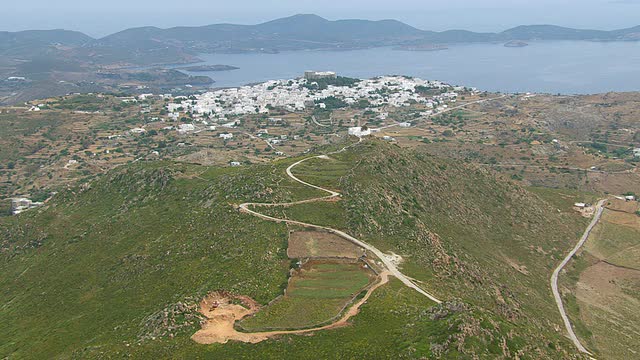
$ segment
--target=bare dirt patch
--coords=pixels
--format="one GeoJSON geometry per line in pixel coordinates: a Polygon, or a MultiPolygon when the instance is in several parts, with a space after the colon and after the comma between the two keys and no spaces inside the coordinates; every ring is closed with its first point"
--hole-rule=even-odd
{"type": "Polygon", "coordinates": [[[379,274],[379,280],[375,285],[371,286],[363,297],[347,310],[341,318],[335,322],[331,324],[316,328],[300,330],[284,331],[276,331],[256,333],[246,333],[238,332],[234,327],[235,321],[258,311],[259,307],[251,307],[247,308],[237,305],[231,303],[233,298],[245,300],[257,305],[254,301],[247,297],[232,297],[227,294],[219,293],[214,293],[213,296],[207,296],[201,303],[201,313],[206,316],[208,320],[203,323],[203,327],[190,338],[196,342],[202,344],[226,343],[229,341],[239,341],[249,343],[257,343],[279,335],[300,335],[347,326],[351,318],[359,313],[361,306],[366,303],[373,292],[380,287],[388,282],[389,271],[385,271],[379,274]],[[217,302],[217,307],[212,306],[217,302]]]}
{"type": "Polygon", "coordinates": [[[248,297],[236,296],[222,292],[215,292],[210,294],[201,301],[200,306],[200,313],[206,317],[206,321],[202,325],[202,329],[195,333],[191,338],[196,342],[201,344],[226,343],[230,340],[252,343],[256,343],[267,339],[265,335],[241,333],[234,329],[234,322],[258,311],[260,307],[257,303],[248,297]]]}
{"type": "Polygon", "coordinates": [[[503,257],[508,264],[517,271],[525,275],[529,275],[530,274],[525,265],[521,265],[519,264],[514,260],[507,257],[503,255],[503,257]]]}
{"type": "Polygon", "coordinates": [[[290,233],[287,254],[290,259],[313,258],[341,258],[356,259],[360,257],[364,254],[364,250],[350,242],[336,235],[327,232],[317,231],[295,231],[290,233]]]}

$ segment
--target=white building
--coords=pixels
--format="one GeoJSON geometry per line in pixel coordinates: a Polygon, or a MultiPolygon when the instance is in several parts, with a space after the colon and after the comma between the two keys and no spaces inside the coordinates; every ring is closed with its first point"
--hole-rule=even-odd
{"type": "Polygon", "coordinates": [[[304,76],[305,80],[312,80],[329,79],[333,79],[337,78],[337,74],[335,72],[325,71],[327,72],[309,71],[305,71],[304,76]]]}
{"type": "Polygon", "coordinates": [[[233,134],[229,133],[223,133],[218,136],[224,140],[228,140],[233,138],[234,137],[233,134]]]}
{"type": "Polygon", "coordinates": [[[180,134],[184,134],[195,131],[195,126],[192,124],[180,124],[178,127],[177,132],[180,134]]]}
{"type": "Polygon", "coordinates": [[[11,198],[11,209],[13,215],[17,215],[27,210],[44,205],[44,203],[40,202],[34,202],[27,198],[11,198]]]}
{"type": "Polygon", "coordinates": [[[349,135],[353,136],[362,137],[371,135],[371,131],[369,128],[363,127],[350,127],[348,130],[349,135]]]}

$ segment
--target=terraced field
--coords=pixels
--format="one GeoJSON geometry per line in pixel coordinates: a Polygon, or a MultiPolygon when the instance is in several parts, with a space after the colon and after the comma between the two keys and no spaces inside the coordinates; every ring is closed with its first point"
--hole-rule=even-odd
{"type": "Polygon", "coordinates": [[[335,320],[350,303],[356,297],[374,280],[374,273],[363,267],[363,263],[355,262],[317,262],[313,261],[307,263],[299,270],[294,273],[286,290],[285,295],[254,315],[240,322],[239,328],[246,331],[261,331],[299,329],[318,326],[335,320]]]}
{"type": "Polygon", "coordinates": [[[640,352],[640,346],[637,341],[640,336],[640,316],[637,311],[640,304],[640,264],[638,253],[640,246],[640,218],[634,212],[638,205],[617,200],[611,200],[600,222],[585,245],[585,249],[581,256],[573,261],[573,268],[568,272],[569,278],[567,287],[571,289],[573,294],[567,296],[578,334],[601,358],[614,359],[627,359],[636,357],[640,352]]]}

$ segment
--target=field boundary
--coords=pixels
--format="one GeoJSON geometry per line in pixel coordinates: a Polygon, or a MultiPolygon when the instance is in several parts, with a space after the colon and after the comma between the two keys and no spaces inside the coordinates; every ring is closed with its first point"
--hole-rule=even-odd
{"type": "MultiPolygon", "coordinates": [[[[238,322],[234,323],[234,328],[241,332],[248,333],[280,331],[288,331],[309,330],[330,325],[334,323],[344,316],[347,311],[354,305],[356,301],[361,299],[364,295],[381,281],[379,274],[372,269],[366,261],[361,261],[367,265],[369,270],[373,272],[377,277],[376,281],[371,282],[366,286],[360,289],[340,310],[336,315],[327,320],[314,324],[301,327],[280,328],[278,327],[263,327],[250,330],[245,328],[238,322]]],[[[271,302],[267,306],[284,297],[284,294],[279,296],[271,302]]],[[[253,316],[256,314],[251,314],[239,320],[243,320],[253,316]]]]}

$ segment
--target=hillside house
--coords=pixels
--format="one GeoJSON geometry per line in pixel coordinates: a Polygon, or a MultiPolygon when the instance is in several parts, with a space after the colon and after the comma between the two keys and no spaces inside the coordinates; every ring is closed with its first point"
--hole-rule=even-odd
{"type": "Polygon", "coordinates": [[[362,137],[371,135],[371,131],[369,128],[365,127],[350,127],[348,130],[348,134],[352,136],[362,137]]]}

